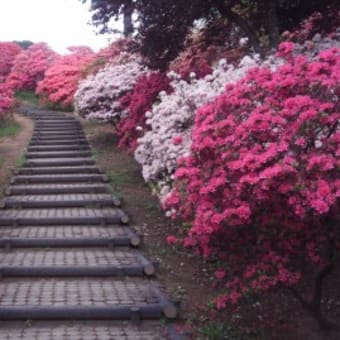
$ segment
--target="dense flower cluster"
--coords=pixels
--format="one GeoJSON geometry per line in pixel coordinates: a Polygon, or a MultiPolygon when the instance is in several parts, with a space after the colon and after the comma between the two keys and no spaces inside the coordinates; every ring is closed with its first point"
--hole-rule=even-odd
{"type": "Polygon", "coordinates": [[[4,117],[7,112],[11,109],[14,104],[13,90],[5,83],[0,83],[0,120],[4,117]]]}
{"type": "Polygon", "coordinates": [[[82,70],[82,78],[86,78],[88,75],[96,73],[110,61],[114,61],[114,60],[119,58],[122,54],[128,53],[131,47],[132,41],[130,38],[124,38],[113,42],[109,45],[107,47],[103,48],[97,52],[94,56],[93,60],[82,70]]]}
{"type": "Polygon", "coordinates": [[[38,82],[44,78],[44,73],[53,62],[57,55],[54,51],[49,48],[46,43],[37,43],[32,45],[26,50],[24,50],[17,55],[14,61],[11,71],[6,80],[9,86],[16,90],[35,90],[38,82]]]}
{"type": "Polygon", "coordinates": [[[340,10],[335,5],[327,7],[323,12],[316,12],[303,21],[296,30],[291,32],[287,31],[283,33],[283,38],[293,42],[303,44],[307,41],[313,40],[313,37],[318,36],[325,36],[329,35],[330,37],[339,29],[340,23],[340,10]]]}
{"type": "Polygon", "coordinates": [[[69,107],[73,105],[74,95],[75,91],[77,90],[78,82],[81,78],[83,69],[93,60],[94,55],[91,49],[87,47],[71,47],[70,50],[71,54],[58,57],[46,71],[43,80],[38,83],[36,93],[46,100],[55,104],[59,104],[64,107],[69,107]]]}
{"type": "Polygon", "coordinates": [[[9,74],[13,65],[16,55],[20,53],[21,52],[21,48],[18,44],[11,42],[0,42],[0,83],[4,81],[6,76],[9,74]]]}
{"type": "MultiPolygon", "coordinates": [[[[160,93],[160,102],[154,104],[152,110],[146,113],[148,119],[146,122],[150,130],[145,133],[145,135],[138,140],[138,146],[135,153],[135,158],[142,166],[144,179],[155,184],[155,190],[161,198],[168,194],[172,187],[173,175],[177,167],[177,160],[181,157],[189,153],[191,144],[191,133],[194,122],[196,110],[203,105],[211,101],[218,95],[222,93],[226,84],[233,82],[243,77],[249,69],[256,66],[259,61],[259,58],[244,57],[237,67],[227,64],[225,60],[221,60],[212,73],[201,79],[197,80],[193,74],[190,81],[183,80],[175,73],[168,74],[175,79],[170,83],[174,90],[171,94],[160,93]]],[[[273,59],[268,59],[267,64],[271,63],[273,59]]]]}
{"type": "Polygon", "coordinates": [[[96,74],[88,76],[85,80],[81,81],[75,96],[75,109],[83,116],[90,119],[97,119],[117,122],[121,117],[123,110],[120,104],[120,98],[133,89],[137,78],[147,70],[138,61],[137,56],[123,55],[116,61],[108,64],[96,74]]]}
{"type": "Polygon", "coordinates": [[[168,93],[171,91],[170,80],[166,75],[158,72],[153,72],[142,75],[138,78],[134,87],[133,92],[130,92],[121,98],[120,102],[122,107],[126,110],[126,113],[117,126],[117,132],[120,138],[118,146],[122,147],[126,147],[133,151],[137,146],[137,139],[142,136],[147,128],[145,123],[146,119],[145,113],[150,110],[153,104],[161,91],[168,93]]]}
{"type": "Polygon", "coordinates": [[[192,46],[192,47],[183,52],[179,57],[175,59],[171,66],[171,70],[177,73],[181,78],[186,80],[190,80],[190,74],[195,73],[198,79],[202,78],[207,75],[212,73],[212,69],[210,65],[213,58],[209,58],[211,53],[201,51],[198,47],[192,46]]]}
{"type": "Polygon", "coordinates": [[[279,284],[292,285],[300,281],[301,269],[295,265],[301,260],[321,266],[325,263],[325,251],[340,235],[336,217],[339,212],[340,183],[338,176],[340,161],[340,48],[334,48],[320,52],[313,60],[306,56],[292,56],[293,46],[282,45],[279,50],[285,51],[287,61],[275,71],[264,67],[254,68],[242,79],[234,84],[229,84],[221,96],[198,110],[192,135],[193,141],[190,155],[182,158],[176,174],[176,188],[164,203],[171,213],[193,223],[184,244],[198,248],[206,257],[213,253],[227,261],[229,267],[227,289],[229,293],[217,299],[218,307],[223,307],[228,303],[236,303],[242,295],[251,289],[258,290],[269,289],[279,284]]]}

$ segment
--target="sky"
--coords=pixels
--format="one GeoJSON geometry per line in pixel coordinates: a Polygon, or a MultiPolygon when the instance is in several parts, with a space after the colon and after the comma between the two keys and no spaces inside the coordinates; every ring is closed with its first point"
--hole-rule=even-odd
{"type": "Polygon", "coordinates": [[[87,45],[97,52],[102,47],[107,46],[109,42],[110,36],[96,35],[94,27],[89,25],[91,14],[89,10],[89,5],[82,4],[80,0],[0,0],[0,41],[25,40],[30,40],[34,42],[46,41],[51,48],[60,53],[67,53],[67,46],[87,45]]]}

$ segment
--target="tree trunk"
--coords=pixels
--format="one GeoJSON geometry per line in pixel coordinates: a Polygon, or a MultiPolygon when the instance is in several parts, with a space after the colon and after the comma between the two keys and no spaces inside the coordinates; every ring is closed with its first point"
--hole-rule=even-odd
{"type": "Polygon", "coordinates": [[[251,45],[254,49],[256,53],[258,53],[262,56],[263,56],[263,52],[260,46],[260,43],[255,30],[249,23],[238,14],[232,10],[232,8],[226,5],[223,0],[218,0],[215,4],[222,17],[223,17],[234,23],[241,28],[241,29],[245,34],[248,38],[251,45]]]}
{"type": "Polygon", "coordinates": [[[131,35],[133,33],[134,29],[132,21],[132,16],[134,8],[133,7],[132,1],[127,0],[124,6],[123,12],[124,18],[124,36],[127,37],[131,35]]]}
{"type": "Polygon", "coordinates": [[[270,44],[271,49],[278,46],[280,39],[279,25],[277,11],[277,1],[273,0],[264,0],[262,1],[263,7],[264,19],[266,24],[266,28],[268,32],[270,44]]]}
{"type": "Polygon", "coordinates": [[[326,317],[322,312],[322,303],[321,305],[323,290],[323,284],[326,277],[331,274],[334,268],[335,255],[335,245],[331,242],[329,261],[317,274],[315,278],[312,297],[309,301],[304,298],[295,288],[289,287],[289,288],[298,301],[300,302],[304,309],[311,313],[318,323],[321,329],[330,330],[338,330],[340,329],[339,325],[332,321],[326,318],[326,317]]]}

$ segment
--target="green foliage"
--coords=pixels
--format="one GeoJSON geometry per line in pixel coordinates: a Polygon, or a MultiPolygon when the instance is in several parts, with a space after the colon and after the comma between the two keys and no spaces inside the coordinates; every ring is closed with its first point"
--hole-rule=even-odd
{"type": "Polygon", "coordinates": [[[26,49],[30,47],[32,44],[33,46],[33,42],[28,40],[23,40],[19,41],[12,41],[17,44],[24,49],[26,49]]]}
{"type": "Polygon", "coordinates": [[[8,137],[13,136],[17,134],[21,131],[21,125],[12,119],[7,119],[5,120],[0,122],[0,138],[8,137]]]}
{"type": "Polygon", "coordinates": [[[136,183],[137,181],[134,175],[127,169],[118,169],[111,171],[111,172],[109,176],[111,184],[116,189],[122,186],[136,183]]]}
{"type": "Polygon", "coordinates": [[[199,332],[201,336],[198,338],[204,340],[224,340],[222,339],[235,340],[264,340],[267,338],[262,334],[260,335],[256,334],[248,335],[250,334],[245,334],[245,332],[233,325],[227,322],[211,322],[200,328],[199,332]]]}
{"type": "Polygon", "coordinates": [[[222,323],[209,323],[201,328],[200,331],[201,335],[207,340],[216,340],[229,339],[229,336],[227,335],[228,331],[228,328],[226,324],[222,323]]]}
{"type": "Polygon", "coordinates": [[[15,166],[18,168],[22,167],[26,161],[26,159],[25,155],[20,155],[17,159],[15,163],[15,166]]]}
{"type": "Polygon", "coordinates": [[[15,95],[15,97],[18,101],[27,103],[32,105],[37,106],[39,105],[39,100],[38,98],[33,91],[18,91],[15,95]]]}

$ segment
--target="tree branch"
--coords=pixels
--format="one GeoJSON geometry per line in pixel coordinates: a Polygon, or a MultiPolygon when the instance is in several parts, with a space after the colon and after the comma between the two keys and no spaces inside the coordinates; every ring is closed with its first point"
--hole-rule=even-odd
{"type": "Polygon", "coordinates": [[[231,5],[226,5],[223,0],[219,0],[215,1],[216,8],[220,13],[222,16],[233,22],[241,28],[241,29],[246,35],[249,39],[250,43],[253,47],[255,51],[256,52],[263,56],[263,52],[260,46],[260,43],[258,38],[255,32],[255,29],[250,26],[251,25],[247,23],[247,21],[243,19],[240,15],[233,11],[231,5]]]}
{"type": "Polygon", "coordinates": [[[273,0],[263,0],[263,9],[264,17],[267,28],[269,38],[270,42],[270,47],[275,47],[278,45],[280,40],[279,25],[277,13],[277,1],[273,0]]]}

